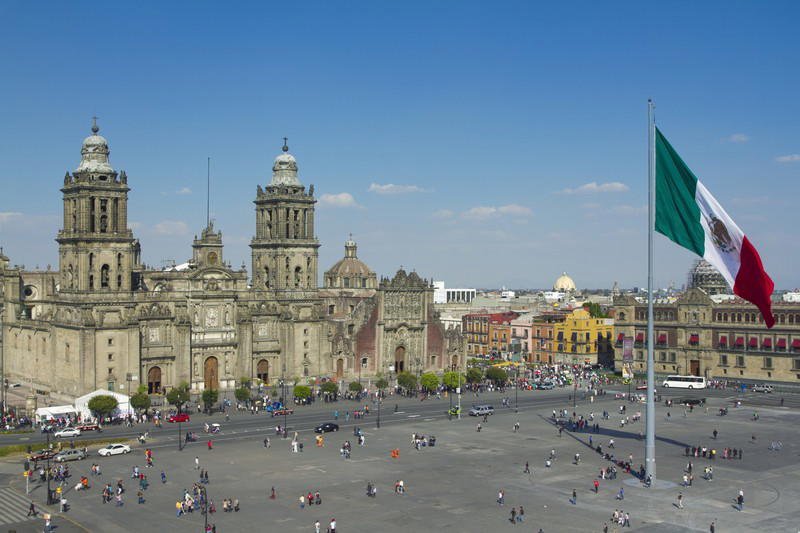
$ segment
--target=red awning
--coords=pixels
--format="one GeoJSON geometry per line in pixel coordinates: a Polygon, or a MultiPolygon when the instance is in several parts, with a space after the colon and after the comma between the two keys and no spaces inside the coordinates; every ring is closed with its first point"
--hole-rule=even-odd
{"type": "Polygon", "coordinates": [[[636,338],[636,342],[643,342],[644,337],[644,333],[637,333],[636,338]]]}
{"type": "Polygon", "coordinates": [[[754,337],[749,339],[749,346],[752,347],[757,347],[758,345],[758,339],[754,337]]]}
{"type": "Polygon", "coordinates": [[[617,342],[622,342],[624,338],[624,333],[621,333],[618,335],[617,342]]]}
{"type": "Polygon", "coordinates": [[[772,346],[772,342],[771,338],[765,338],[764,340],[763,338],[762,346],[770,348],[772,346]]]}
{"type": "Polygon", "coordinates": [[[662,344],[667,342],[667,335],[665,334],[660,334],[658,337],[658,343],[660,343],[662,344]]]}
{"type": "Polygon", "coordinates": [[[780,348],[786,348],[786,340],[785,338],[781,338],[777,340],[777,347],[780,348]]]}
{"type": "Polygon", "coordinates": [[[744,338],[742,337],[737,337],[735,343],[736,346],[743,346],[744,344],[744,338]]]}
{"type": "Polygon", "coordinates": [[[690,343],[698,343],[699,341],[699,335],[697,334],[692,334],[690,337],[690,343]]]}
{"type": "Polygon", "coordinates": [[[719,345],[722,346],[726,346],[727,344],[727,336],[720,336],[719,341],[719,345]]]}
{"type": "Polygon", "coordinates": [[[792,348],[795,349],[800,349],[800,339],[796,339],[792,341],[792,348]]]}

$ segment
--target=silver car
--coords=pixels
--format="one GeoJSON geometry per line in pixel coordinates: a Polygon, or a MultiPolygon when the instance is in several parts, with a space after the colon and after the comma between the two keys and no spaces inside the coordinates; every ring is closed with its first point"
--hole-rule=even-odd
{"type": "Polygon", "coordinates": [[[487,405],[478,405],[480,406],[475,406],[470,409],[468,413],[471,416],[480,416],[491,415],[495,412],[493,406],[487,405]]]}
{"type": "Polygon", "coordinates": [[[77,460],[82,460],[86,458],[87,454],[81,449],[67,449],[69,450],[64,450],[59,453],[54,457],[54,461],[59,462],[63,462],[77,460]]]}

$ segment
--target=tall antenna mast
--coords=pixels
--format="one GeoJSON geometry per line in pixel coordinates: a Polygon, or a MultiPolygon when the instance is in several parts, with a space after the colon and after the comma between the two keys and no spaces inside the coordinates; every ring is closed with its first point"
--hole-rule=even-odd
{"type": "Polygon", "coordinates": [[[210,156],[207,159],[207,226],[205,227],[209,227],[210,223],[210,156]]]}

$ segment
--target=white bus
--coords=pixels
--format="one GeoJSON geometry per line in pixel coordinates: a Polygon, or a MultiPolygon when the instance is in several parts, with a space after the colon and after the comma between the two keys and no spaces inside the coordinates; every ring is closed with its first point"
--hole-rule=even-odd
{"type": "Polygon", "coordinates": [[[687,376],[671,375],[666,378],[663,383],[663,388],[678,388],[701,389],[706,388],[707,384],[705,377],[693,376],[687,376]]]}

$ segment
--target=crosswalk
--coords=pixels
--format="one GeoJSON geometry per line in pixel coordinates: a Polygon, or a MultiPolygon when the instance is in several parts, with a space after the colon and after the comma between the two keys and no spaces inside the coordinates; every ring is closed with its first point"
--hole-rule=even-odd
{"type": "Polygon", "coordinates": [[[31,501],[10,488],[0,488],[0,525],[14,523],[33,519],[35,517],[26,517],[31,501]]]}

